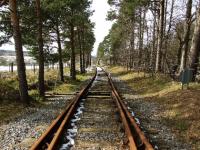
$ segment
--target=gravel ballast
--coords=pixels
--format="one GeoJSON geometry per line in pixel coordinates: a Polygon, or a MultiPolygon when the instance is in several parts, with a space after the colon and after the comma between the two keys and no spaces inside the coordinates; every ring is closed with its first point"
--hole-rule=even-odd
{"type": "Polygon", "coordinates": [[[3,150],[25,150],[30,148],[30,147],[33,143],[46,129],[50,124],[58,115],[71,100],[73,96],[63,96],[61,97],[49,98],[43,103],[46,103],[42,106],[38,108],[34,107],[30,107],[26,108],[25,109],[21,115],[13,120],[6,124],[2,124],[0,127],[0,149],[3,150]]]}
{"type": "Polygon", "coordinates": [[[120,93],[123,98],[125,104],[129,107],[129,111],[139,120],[140,124],[140,126],[143,131],[150,140],[152,144],[153,144],[155,149],[162,150],[191,150],[191,145],[188,144],[182,141],[173,133],[172,129],[166,126],[162,120],[162,117],[163,107],[161,106],[157,103],[153,101],[149,100],[145,100],[139,96],[124,82],[115,77],[114,80],[116,86],[120,92],[120,93]]]}

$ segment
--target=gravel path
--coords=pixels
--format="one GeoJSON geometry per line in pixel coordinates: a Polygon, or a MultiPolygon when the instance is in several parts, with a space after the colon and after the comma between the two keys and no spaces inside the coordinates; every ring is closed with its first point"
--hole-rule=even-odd
{"type": "MultiPolygon", "coordinates": [[[[24,150],[28,149],[31,144],[43,133],[46,128],[58,114],[58,113],[62,111],[65,105],[70,102],[72,96],[62,97],[50,98],[45,102],[45,106],[38,108],[31,107],[24,110],[22,115],[14,120],[6,124],[0,126],[0,150],[24,150]]],[[[134,112],[134,114],[139,120],[141,127],[146,134],[154,145],[156,149],[163,150],[191,150],[190,145],[189,145],[178,140],[172,130],[163,124],[162,119],[162,107],[158,103],[151,101],[147,101],[137,97],[133,90],[125,83],[115,78],[115,83],[122,94],[123,92],[122,98],[123,97],[126,104],[130,107],[130,111],[134,112]]]]}
{"type": "Polygon", "coordinates": [[[136,93],[125,83],[117,78],[114,78],[115,84],[120,92],[120,93],[124,93],[120,96],[122,96],[126,105],[129,106],[131,112],[134,112],[131,114],[134,114],[136,118],[138,118],[142,129],[150,140],[153,145],[154,145],[155,149],[164,150],[191,150],[191,146],[190,145],[185,143],[178,140],[176,136],[171,129],[166,126],[162,121],[162,113],[164,108],[157,103],[150,100],[145,100],[136,95],[136,93]]]}
{"type": "Polygon", "coordinates": [[[45,101],[45,105],[39,108],[29,107],[31,108],[26,108],[23,112],[21,116],[6,124],[0,126],[0,149],[3,150],[25,150],[29,148],[38,137],[42,134],[52,121],[54,119],[55,119],[59,112],[61,112],[65,106],[69,103],[72,98],[72,96],[63,96],[61,97],[49,98],[45,101]]]}

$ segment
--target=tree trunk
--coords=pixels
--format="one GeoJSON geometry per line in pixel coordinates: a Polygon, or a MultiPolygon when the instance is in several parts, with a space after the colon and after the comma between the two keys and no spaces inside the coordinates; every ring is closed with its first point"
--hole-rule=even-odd
{"type": "Polygon", "coordinates": [[[193,36],[192,43],[190,51],[189,60],[189,67],[194,70],[193,80],[194,82],[197,73],[197,69],[199,60],[200,48],[200,6],[197,11],[197,18],[196,22],[193,36]]]}
{"type": "Polygon", "coordinates": [[[150,57],[150,66],[152,71],[154,70],[155,66],[155,58],[156,54],[155,56],[157,44],[158,39],[157,41],[158,33],[158,22],[157,24],[158,19],[157,21],[158,16],[157,13],[158,15],[157,10],[157,3],[159,2],[154,2],[153,1],[152,6],[154,9],[153,11],[152,9],[154,16],[153,31],[152,36],[153,40],[151,52],[150,57]]]}
{"type": "Polygon", "coordinates": [[[21,33],[19,23],[19,19],[17,15],[17,4],[16,0],[9,0],[9,5],[11,12],[11,21],[13,29],[13,33],[15,44],[16,58],[17,66],[17,70],[19,82],[19,84],[20,98],[23,103],[27,103],[28,105],[29,101],[28,88],[26,77],[26,70],[24,60],[23,50],[22,45],[21,33]]]}
{"type": "Polygon", "coordinates": [[[39,59],[39,74],[38,78],[39,82],[39,92],[40,96],[44,98],[45,94],[44,78],[44,59],[43,44],[42,29],[42,18],[41,13],[40,0],[36,0],[36,6],[37,18],[38,34],[38,38],[37,36],[38,41],[38,45],[39,59]]]}
{"type": "Polygon", "coordinates": [[[91,52],[89,54],[89,66],[93,65],[92,64],[92,61],[91,52]]]}
{"type": "Polygon", "coordinates": [[[187,3],[187,7],[186,16],[184,32],[184,43],[181,56],[181,62],[179,72],[180,74],[182,70],[185,69],[186,66],[188,53],[189,45],[190,32],[191,28],[191,18],[192,4],[192,0],[188,0],[187,3]]]}
{"type": "Polygon", "coordinates": [[[157,48],[156,63],[156,67],[155,71],[158,72],[162,71],[161,70],[161,56],[163,55],[161,55],[163,39],[164,25],[164,17],[165,5],[164,7],[165,3],[165,0],[160,0],[160,6],[159,21],[159,28],[158,43],[157,48]]]}
{"type": "Polygon", "coordinates": [[[86,57],[87,57],[86,60],[86,68],[90,67],[89,66],[89,52],[87,52],[86,57]]]}
{"type": "Polygon", "coordinates": [[[85,73],[87,71],[85,70],[86,66],[85,55],[85,51],[84,50],[82,51],[83,57],[82,55],[83,61],[83,73],[85,73]]]}
{"type": "MultiPolygon", "coordinates": [[[[170,16],[168,26],[168,30],[163,33],[167,32],[166,33],[165,36],[164,34],[165,40],[163,46],[163,50],[162,55],[163,53],[162,62],[162,71],[163,69],[165,74],[166,73],[168,64],[166,64],[167,62],[168,61],[164,59],[167,58],[168,46],[168,45],[170,42],[169,40],[171,28],[172,26],[172,21],[173,17],[174,7],[175,0],[172,0],[171,8],[170,12],[170,16]]],[[[167,16],[167,9],[168,1],[166,0],[165,9],[165,25],[164,29],[166,30],[167,18],[166,20],[167,16]]]]}
{"type": "Polygon", "coordinates": [[[80,52],[79,56],[80,60],[79,59],[80,63],[80,70],[81,74],[84,73],[83,68],[83,60],[82,56],[83,58],[82,51],[82,46],[81,37],[80,30],[78,30],[78,36],[79,50],[79,54],[80,52]]]}
{"type": "Polygon", "coordinates": [[[60,37],[60,33],[58,23],[56,27],[57,39],[58,48],[59,58],[59,69],[60,81],[64,82],[64,76],[63,67],[62,52],[61,42],[60,37]]]}
{"type": "Polygon", "coordinates": [[[143,48],[143,38],[144,30],[143,21],[144,19],[142,15],[142,8],[140,7],[139,11],[140,15],[139,26],[139,44],[138,59],[138,66],[137,66],[138,68],[138,70],[141,65],[142,56],[143,48]]]}
{"type": "Polygon", "coordinates": [[[156,42],[157,41],[156,38],[156,23],[157,19],[156,21],[156,16],[154,16],[153,31],[153,36],[152,34],[153,38],[153,41],[150,55],[150,66],[153,71],[153,67],[156,67],[154,66],[155,62],[155,56],[156,42]]]}
{"type": "Polygon", "coordinates": [[[133,13],[133,17],[131,21],[131,31],[130,46],[131,46],[130,49],[130,69],[134,68],[133,67],[134,59],[135,43],[135,13],[133,13]]]}
{"type": "Polygon", "coordinates": [[[85,54],[85,37],[84,30],[84,26],[83,26],[81,31],[82,41],[82,46],[83,52],[82,50],[82,55],[83,63],[82,61],[83,67],[83,73],[87,72],[86,71],[85,69],[86,67],[85,54]]]}
{"type": "Polygon", "coordinates": [[[183,46],[183,40],[182,42],[180,38],[179,42],[179,46],[177,54],[177,67],[180,65],[181,61],[181,53],[183,46]]]}
{"type": "Polygon", "coordinates": [[[76,73],[75,58],[75,52],[74,37],[74,26],[72,22],[70,25],[70,35],[71,49],[71,63],[70,74],[72,79],[75,80],[76,80],[76,73]]]}
{"type": "Polygon", "coordinates": [[[133,65],[134,61],[133,63],[134,58],[135,44],[135,22],[133,18],[132,23],[132,29],[130,43],[131,44],[130,51],[130,71],[133,67],[133,65]]]}

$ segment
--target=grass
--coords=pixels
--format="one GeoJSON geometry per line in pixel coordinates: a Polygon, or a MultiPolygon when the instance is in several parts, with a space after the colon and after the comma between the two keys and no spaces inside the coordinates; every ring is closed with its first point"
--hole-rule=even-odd
{"type": "Polygon", "coordinates": [[[170,78],[165,76],[166,75],[157,75],[154,77],[153,78],[150,74],[146,74],[142,72],[138,73],[139,72],[126,71],[124,68],[120,67],[113,67],[108,69],[113,73],[113,75],[117,76],[122,80],[128,83],[131,88],[133,88],[136,93],[144,97],[156,96],[160,96],[162,95],[181,88],[179,83],[177,83],[173,82],[170,78]]]}
{"type": "MultiPolygon", "coordinates": [[[[10,119],[13,118],[13,114],[15,114],[14,117],[19,116],[20,114],[26,106],[22,105],[24,104],[19,103],[19,98],[18,84],[17,77],[16,73],[5,73],[2,75],[1,73],[0,88],[0,118],[1,122],[0,123],[5,122],[10,119]]],[[[73,93],[83,87],[85,83],[93,74],[94,73],[79,74],[78,72],[77,76],[77,80],[73,81],[69,77],[65,77],[65,82],[63,83],[59,81],[58,74],[58,70],[54,70],[50,69],[45,71],[45,84],[48,93],[57,94],[62,94],[73,93]]],[[[44,105],[44,103],[39,96],[37,86],[37,71],[35,74],[31,71],[27,71],[27,80],[29,87],[29,94],[34,101],[31,101],[31,107],[39,107],[44,105]]],[[[69,69],[64,69],[65,74],[69,74],[69,69]]]]}
{"type": "Polygon", "coordinates": [[[145,101],[154,102],[160,104],[161,110],[158,115],[161,117],[163,123],[172,129],[177,135],[179,137],[188,143],[192,144],[192,149],[200,149],[200,91],[200,84],[196,83],[190,83],[189,89],[181,90],[181,83],[172,81],[169,77],[160,74],[153,77],[149,74],[140,73],[131,71],[126,71],[126,69],[116,66],[118,67],[111,67],[107,69],[112,73],[112,75],[118,76],[121,80],[125,81],[136,93],[141,98],[145,101]]]}
{"type": "Polygon", "coordinates": [[[23,105],[13,102],[9,104],[7,103],[1,103],[0,108],[0,125],[4,122],[5,122],[9,121],[10,117],[14,114],[16,115],[17,113],[17,115],[21,113],[23,111],[24,107],[23,105]]]}
{"type": "Polygon", "coordinates": [[[53,89],[49,92],[51,93],[57,94],[56,93],[62,94],[71,93],[76,91],[82,88],[83,86],[83,84],[82,83],[87,80],[93,75],[91,74],[78,74],[77,76],[77,80],[71,80],[68,78],[65,83],[61,84],[58,85],[53,87],[53,89]]]}
{"type": "MultiPolygon", "coordinates": [[[[47,69],[45,72],[45,86],[47,91],[52,92],[59,93],[63,94],[62,93],[74,92],[81,83],[86,80],[93,75],[91,73],[89,74],[81,74],[77,73],[77,80],[74,81],[70,79],[70,78],[66,76],[65,78],[65,82],[63,83],[59,81],[59,77],[58,70],[47,69]]],[[[5,101],[18,101],[19,99],[18,85],[18,81],[16,73],[3,73],[5,74],[1,75],[0,86],[0,102],[5,101]]],[[[27,80],[29,88],[29,93],[32,98],[37,100],[39,96],[38,95],[38,72],[34,73],[31,71],[27,71],[27,80]]],[[[69,74],[69,68],[65,68],[64,72],[66,73],[64,74],[69,74]]]]}

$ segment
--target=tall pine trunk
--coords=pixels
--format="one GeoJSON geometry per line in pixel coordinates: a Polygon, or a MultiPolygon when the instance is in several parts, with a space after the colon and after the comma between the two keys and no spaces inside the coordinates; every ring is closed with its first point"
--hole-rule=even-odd
{"type": "Polygon", "coordinates": [[[90,57],[89,54],[90,56],[89,52],[87,52],[86,57],[86,68],[90,67],[89,66],[89,61],[90,57]]]}
{"type": "Polygon", "coordinates": [[[184,29],[184,43],[181,55],[181,62],[179,72],[180,74],[182,70],[185,69],[187,61],[188,54],[189,44],[190,33],[191,27],[191,18],[192,4],[192,0],[188,0],[187,2],[187,6],[186,17],[184,29]]]}
{"type": "Polygon", "coordinates": [[[60,81],[64,82],[64,77],[63,66],[62,51],[61,42],[60,37],[60,33],[59,26],[57,23],[56,27],[57,41],[58,47],[59,61],[59,69],[60,81]]]}
{"type": "Polygon", "coordinates": [[[87,72],[86,71],[86,68],[85,70],[86,66],[85,55],[85,51],[83,49],[82,53],[83,65],[83,73],[87,72]]]}
{"type": "Polygon", "coordinates": [[[157,41],[156,38],[157,40],[156,35],[156,20],[157,22],[156,17],[158,16],[154,16],[153,31],[153,39],[152,46],[150,54],[150,62],[149,63],[152,70],[154,70],[152,69],[156,66],[154,66],[155,62],[155,56],[156,42],[157,41]]]}
{"type": "Polygon", "coordinates": [[[83,60],[82,56],[83,58],[82,51],[82,45],[81,36],[80,32],[81,33],[79,28],[78,32],[78,36],[79,50],[79,55],[80,61],[79,59],[80,63],[80,70],[81,74],[84,73],[83,68],[83,60]]]}
{"type": "Polygon", "coordinates": [[[135,24],[136,26],[135,21],[135,11],[134,11],[132,16],[131,23],[131,31],[130,46],[131,46],[130,49],[130,71],[134,66],[133,67],[134,62],[134,58],[135,44],[135,24]]]}
{"type": "Polygon", "coordinates": [[[159,25],[158,40],[157,50],[156,59],[156,66],[155,70],[156,72],[160,72],[161,70],[161,64],[162,48],[163,42],[164,22],[164,18],[165,14],[164,16],[165,8],[165,0],[160,0],[160,6],[159,21],[159,25]]]}
{"type": "Polygon", "coordinates": [[[17,66],[17,70],[19,82],[19,86],[20,96],[21,101],[25,103],[29,103],[28,87],[26,77],[26,70],[24,60],[23,50],[22,45],[21,33],[19,23],[19,19],[17,15],[17,4],[16,0],[9,0],[9,5],[11,12],[11,21],[13,29],[13,32],[15,44],[16,58],[17,66]]]}
{"type": "Polygon", "coordinates": [[[92,56],[90,51],[89,56],[89,66],[93,65],[92,64],[92,56]]]}
{"type": "Polygon", "coordinates": [[[140,13],[139,17],[140,15],[139,22],[139,44],[138,59],[138,65],[137,63],[138,70],[141,65],[142,59],[143,45],[143,37],[144,31],[143,20],[142,9],[140,6],[139,11],[139,15],[140,13]]]}
{"type": "Polygon", "coordinates": [[[196,22],[193,36],[192,43],[190,51],[189,60],[189,67],[193,69],[194,70],[193,81],[195,80],[195,77],[197,73],[197,69],[199,61],[200,49],[200,6],[197,11],[197,18],[196,22]]]}
{"type": "Polygon", "coordinates": [[[153,2],[152,4],[152,8],[154,8],[153,12],[154,16],[153,29],[152,37],[153,39],[152,43],[152,47],[150,55],[150,66],[152,71],[154,70],[155,66],[156,62],[155,64],[156,51],[157,43],[158,39],[157,41],[158,33],[158,25],[157,20],[158,22],[157,17],[158,19],[157,4],[159,2],[153,2]]]}
{"type": "Polygon", "coordinates": [[[172,24],[173,15],[174,11],[174,6],[175,0],[172,0],[171,5],[170,14],[168,26],[168,29],[166,29],[167,25],[167,11],[168,1],[166,0],[165,9],[165,23],[164,27],[165,25],[164,29],[167,31],[164,32],[164,36],[165,38],[163,46],[163,50],[162,55],[163,53],[162,60],[162,71],[163,69],[164,73],[168,73],[166,72],[169,71],[169,64],[167,63],[168,61],[167,59],[168,55],[167,57],[168,52],[169,48],[168,50],[168,46],[170,42],[169,40],[170,36],[170,35],[172,24]]]}
{"type": "Polygon", "coordinates": [[[83,67],[83,73],[84,73],[87,71],[85,70],[86,66],[85,55],[85,35],[84,26],[83,26],[81,31],[82,41],[82,55],[83,63],[82,61],[83,67]]]}
{"type": "Polygon", "coordinates": [[[43,44],[42,29],[42,22],[41,11],[40,0],[36,0],[36,6],[37,18],[38,36],[37,34],[38,45],[39,61],[39,74],[38,78],[39,82],[39,95],[44,98],[45,94],[44,78],[44,59],[43,44]]]}
{"type": "Polygon", "coordinates": [[[74,37],[74,26],[72,22],[70,25],[70,35],[71,49],[71,63],[70,74],[72,79],[75,80],[76,80],[76,73],[75,58],[75,52],[74,37]]]}

